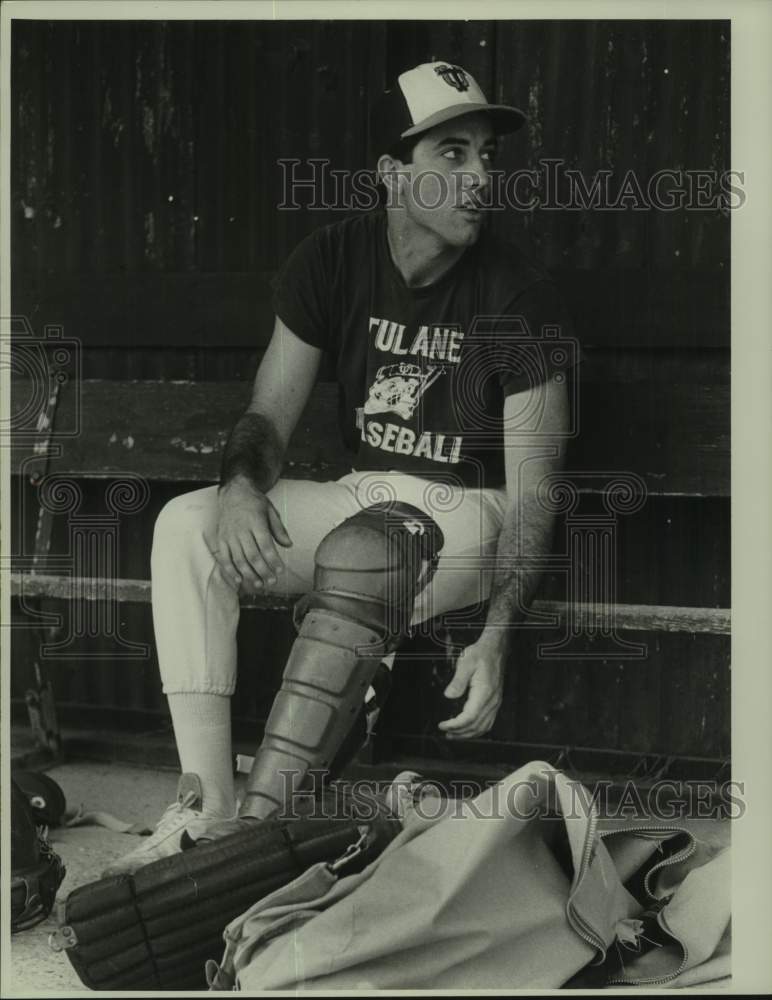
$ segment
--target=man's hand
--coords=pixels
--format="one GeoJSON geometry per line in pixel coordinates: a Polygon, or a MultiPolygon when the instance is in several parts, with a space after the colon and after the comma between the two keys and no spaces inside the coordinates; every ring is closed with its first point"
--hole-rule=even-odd
{"type": "Polygon", "coordinates": [[[505,653],[502,648],[482,638],[465,648],[458,660],[453,679],[443,693],[447,698],[460,698],[468,688],[468,695],[463,709],[459,715],[439,723],[439,728],[444,731],[449,739],[467,739],[483,735],[492,728],[502,701],[505,653]]]}
{"type": "Polygon", "coordinates": [[[277,575],[284,569],[284,563],[276,547],[276,543],[285,547],[291,546],[292,542],[275,507],[267,497],[242,477],[235,477],[218,491],[219,513],[217,535],[217,548],[214,554],[223,578],[237,591],[254,592],[276,583],[277,575]]]}

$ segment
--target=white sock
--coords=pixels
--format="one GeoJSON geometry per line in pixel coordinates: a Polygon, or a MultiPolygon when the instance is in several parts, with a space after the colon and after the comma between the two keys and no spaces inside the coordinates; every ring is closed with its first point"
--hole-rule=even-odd
{"type": "Polygon", "coordinates": [[[206,814],[227,818],[233,816],[236,811],[232,756],[231,721],[231,700],[229,696],[204,693],[180,693],[167,695],[182,772],[197,774],[201,782],[203,794],[203,810],[206,814]]]}

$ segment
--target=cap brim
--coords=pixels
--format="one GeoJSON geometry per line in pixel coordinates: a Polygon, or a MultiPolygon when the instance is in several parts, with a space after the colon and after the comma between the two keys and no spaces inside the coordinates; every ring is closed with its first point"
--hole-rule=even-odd
{"type": "Polygon", "coordinates": [[[405,138],[425,132],[435,126],[468,114],[481,112],[489,114],[493,121],[494,130],[497,135],[511,133],[520,129],[526,120],[526,115],[518,109],[507,105],[483,104],[470,104],[469,102],[447,107],[429,116],[401,133],[400,137],[405,138]]]}

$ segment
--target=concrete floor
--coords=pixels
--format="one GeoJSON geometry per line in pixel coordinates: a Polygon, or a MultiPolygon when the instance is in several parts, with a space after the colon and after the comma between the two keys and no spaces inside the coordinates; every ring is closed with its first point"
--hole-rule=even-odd
{"type": "MultiPolygon", "coordinates": [[[[69,809],[83,805],[85,811],[107,811],[128,822],[141,822],[152,828],[163,810],[175,798],[177,774],[168,770],[155,770],[116,763],[79,762],[50,767],[47,772],[63,788],[69,809]]],[[[48,936],[57,926],[53,912],[44,922],[12,936],[10,982],[6,982],[13,994],[34,993],[39,996],[87,994],[91,992],[80,981],[65,954],[52,952],[48,944],[48,936]]],[[[115,833],[100,826],[50,829],[49,839],[66,866],[67,873],[57,895],[62,898],[78,886],[96,880],[107,864],[131,850],[139,841],[138,836],[115,833]]]]}

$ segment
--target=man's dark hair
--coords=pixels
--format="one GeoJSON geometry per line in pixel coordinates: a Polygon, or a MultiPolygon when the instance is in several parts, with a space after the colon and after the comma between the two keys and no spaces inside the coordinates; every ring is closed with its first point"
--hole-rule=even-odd
{"type": "Polygon", "coordinates": [[[389,137],[372,136],[370,145],[373,162],[377,165],[377,160],[383,155],[389,155],[405,164],[411,164],[415,147],[423,135],[415,135],[404,139],[389,137]]]}
{"type": "Polygon", "coordinates": [[[421,135],[409,137],[390,144],[388,148],[375,155],[379,156],[387,154],[400,161],[406,164],[411,163],[414,149],[421,136],[421,135]]]}
{"type": "MultiPolygon", "coordinates": [[[[414,149],[421,136],[417,135],[391,143],[385,148],[373,147],[375,163],[383,155],[388,155],[406,164],[411,163],[414,149]]],[[[382,207],[387,203],[388,197],[386,187],[382,179],[378,176],[377,181],[378,205],[382,207]]]]}
{"type": "MultiPolygon", "coordinates": [[[[381,156],[388,155],[406,164],[411,163],[415,146],[422,136],[418,135],[405,138],[400,138],[400,133],[405,127],[404,118],[398,115],[394,90],[389,90],[380,95],[371,107],[369,118],[369,144],[372,161],[375,165],[381,156]]],[[[385,205],[388,197],[385,185],[380,180],[377,186],[378,194],[378,203],[381,207],[385,205]]]]}
{"type": "MultiPolygon", "coordinates": [[[[409,138],[400,140],[399,142],[392,142],[386,149],[382,149],[374,154],[376,164],[381,156],[393,156],[395,160],[400,160],[404,163],[413,163],[413,151],[421,135],[411,135],[409,138]]],[[[378,205],[382,207],[386,204],[388,197],[386,186],[383,182],[382,178],[377,177],[378,205]]]]}

